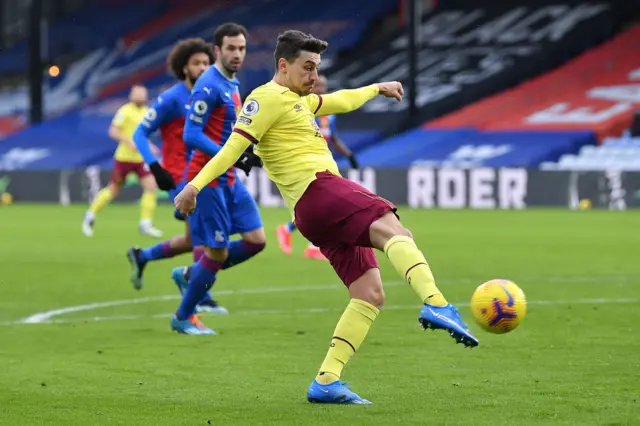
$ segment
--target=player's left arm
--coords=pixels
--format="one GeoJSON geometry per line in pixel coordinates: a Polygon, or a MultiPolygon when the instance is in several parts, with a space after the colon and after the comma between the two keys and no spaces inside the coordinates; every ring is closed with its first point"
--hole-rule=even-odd
{"type": "Polygon", "coordinates": [[[222,148],[203,168],[198,174],[189,184],[194,187],[199,191],[210,182],[221,175],[230,168],[245,154],[245,150],[250,146],[252,142],[239,134],[234,132],[227,140],[225,144],[222,148]]]}
{"type": "Polygon", "coordinates": [[[187,115],[185,122],[183,133],[183,138],[186,144],[191,148],[197,149],[211,156],[215,156],[221,150],[221,146],[217,144],[213,141],[204,133],[204,129],[213,109],[220,100],[218,90],[214,88],[203,87],[194,89],[191,95],[190,110],[187,115]]]}
{"type": "Polygon", "coordinates": [[[139,153],[141,154],[146,164],[149,165],[159,162],[151,147],[150,136],[165,122],[171,107],[171,101],[163,99],[161,95],[156,100],[134,132],[133,136],[133,140],[139,153]]]}
{"type": "Polygon", "coordinates": [[[356,169],[359,168],[359,164],[354,154],[335,133],[332,133],[330,140],[332,144],[340,154],[348,158],[350,162],[352,168],[356,169]]]}
{"type": "Polygon", "coordinates": [[[336,149],[340,154],[346,157],[352,156],[352,152],[342,141],[339,137],[337,132],[336,123],[336,116],[330,116],[326,118],[328,118],[329,122],[329,128],[330,134],[329,141],[336,149]]]}
{"type": "Polygon", "coordinates": [[[311,94],[307,97],[307,101],[312,112],[317,116],[322,116],[347,113],[355,110],[359,108],[365,103],[379,94],[388,97],[395,98],[398,102],[402,102],[403,90],[401,83],[397,82],[386,82],[373,84],[355,89],[343,89],[330,94],[320,95],[311,94]]]}

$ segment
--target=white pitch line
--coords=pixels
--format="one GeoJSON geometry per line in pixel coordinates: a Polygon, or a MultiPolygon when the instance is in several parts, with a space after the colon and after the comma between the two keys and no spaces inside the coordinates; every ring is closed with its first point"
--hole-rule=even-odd
{"type": "MultiPolygon", "coordinates": [[[[181,295],[165,295],[159,296],[94,303],[57,309],[34,314],[16,322],[19,323],[34,324],[47,322],[54,317],[70,313],[124,305],[181,299],[181,295]]],[[[230,295],[260,294],[336,290],[340,290],[344,288],[340,283],[331,285],[298,286],[278,287],[270,287],[250,289],[235,289],[216,291],[215,296],[230,295]]],[[[523,282],[572,283],[610,282],[614,281],[623,282],[636,279],[640,280],[639,276],[589,276],[521,277],[516,281],[523,282]]],[[[480,280],[476,278],[462,278],[460,279],[446,279],[438,280],[439,284],[445,285],[458,284],[481,284],[480,280]]],[[[384,283],[384,287],[390,287],[406,285],[404,281],[389,281],[384,283]]]]}
{"type": "Polygon", "coordinates": [[[21,320],[22,323],[29,324],[41,323],[46,321],[55,316],[61,315],[74,312],[77,312],[102,308],[134,304],[146,303],[154,301],[172,300],[179,296],[171,295],[166,296],[149,297],[134,299],[110,301],[111,302],[102,302],[63,308],[35,314],[21,320]]]}
{"type": "MultiPolygon", "coordinates": [[[[50,320],[30,324],[62,324],[84,322],[100,322],[121,320],[160,319],[169,319],[174,313],[163,313],[165,314],[141,315],[129,315],[99,316],[79,318],[50,320]]],[[[572,305],[625,304],[640,303],[640,299],[636,298],[599,298],[595,299],[559,300],[534,300],[526,302],[529,305],[572,305]]],[[[335,312],[342,312],[344,308],[307,308],[303,309],[298,309],[250,310],[238,311],[231,314],[234,316],[254,316],[277,315],[304,314],[335,312]]],[[[391,305],[383,307],[382,311],[393,310],[419,310],[421,305],[415,304],[410,305],[391,305]]],[[[0,325],[20,325],[29,324],[23,321],[16,322],[0,323],[0,325]]],[[[458,307],[469,307],[469,302],[453,303],[458,307]]]]}

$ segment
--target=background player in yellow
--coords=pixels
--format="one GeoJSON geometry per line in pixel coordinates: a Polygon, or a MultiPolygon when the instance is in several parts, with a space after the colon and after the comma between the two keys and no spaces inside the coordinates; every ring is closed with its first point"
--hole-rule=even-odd
{"type": "Polygon", "coordinates": [[[192,213],[199,190],[231,166],[251,143],[256,144],[255,153],[262,159],[265,172],[277,185],[301,233],[311,242],[319,247],[349,291],[351,299],[334,332],[328,352],[315,379],[308,388],[307,398],[309,402],[371,404],[353,392],[340,379],[343,368],[363,342],[384,301],[384,292],[374,248],[384,252],[396,270],[416,293],[424,305],[417,318],[424,328],[445,330],[459,343],[469,346],[477,346],[479,342],[465,325],[455,307],[448,303],[436,285],[434,277],[426,259],[413,240],[411,232],[400,223],[393,204],[353,182],[341,177],[337,166],[316,122],[315,117],[352,111],[379,94],[402,101],[403,89],[399,82],[380,83],[352,90],[343,90],[327,95],[310,94],[318,76],[321,56],[328,44],[298,31],[287,31],[279,36],[274,55],[277,70],[273,80],[259,87],[248,96],[232,134],[223,148],[182,191],[175,199],[176,207],[184,214],[192,213]]]}
{"type": "MultiPolygon", "coordinates": [[[[109,184],[98,193],[85,215],[82,226],[83,233],[88,237],[92,237],[94,232],[93,228],[97,213],[114,199],[119,193],[129,173],[134,173],[138,176],[143,192],[141,199],[141,216],[138,230],[143,234],[157,238],[162,237],[162,232],[151,225],[157,203],[156,193],[157,189],[156,183],[138,150],[133,139],[133,133],[149,110],[147,105],[148,95],[147,89],[141,85],[134,85],[131,89],[128,103],[119,108],[112,121],[108,135],[118,143],[114,156],[113,170],[109,184]]],[[[160,152],[154,145],[150,145],[156,156],[160,152]]]]}

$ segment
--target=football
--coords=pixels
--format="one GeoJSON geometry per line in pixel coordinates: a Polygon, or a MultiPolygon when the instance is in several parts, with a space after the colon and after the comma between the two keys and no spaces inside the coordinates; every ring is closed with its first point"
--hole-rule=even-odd
{"type": "Polygon", "coordinates": [[[472,296],[470,306],[475,320],[479,326],[489,332],[497,334],[503,334],[511,331],[517,328],[526,315],[527,305],[524,292],[513,282],[505,279],[493,279],[482,284],[476,289],[472,296]]]}

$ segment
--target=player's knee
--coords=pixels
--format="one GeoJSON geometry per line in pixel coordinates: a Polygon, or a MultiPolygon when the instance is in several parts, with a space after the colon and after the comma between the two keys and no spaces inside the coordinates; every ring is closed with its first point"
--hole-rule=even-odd
{"type": "Polygon", "coordinates": [[[366,301],[372,305],[380,309],[384,304],[385,300],[385,296],[384,291],[382,287],[372,287],[368,293],[366,301]]]}
{"type": "Polygon", "coordinates": [[[388,213],[374,223],[370,226],[370,240],[373,247],[382,250],[387,242],[392,238],[396,236],[405,236],[413,238],[411,231],[403,226],[398,219],[393,213],[388,213]]]}
{"type": "Polygon", "coordinates": [[[383,290],[381,286],[370,286],[365,289],[361,289],[356,292],[351,291],[351,297],[362,300],[374,306],[379,309],[384,305],[385,299],[385,295],[383,290]]]}
{"type": "Polygon", "coordinates": [[[257,246],[262,246],[261,251],[266,245],[266,235],[263,228],[257,230],[246,233],[242,235],[243,240],[247,243],[257,246]]]}
{"type": "Polygon", "coordinates": [[[113,198],[114,198],[119,195],[120,191],[120,186],[116,184],[112,183],[109,184],[109,189],[111,193],[113,198]]]}
{"type": "Polygon", "coordinates": [[[350,284],[349,289],[350,296],[353,298],[362,300],[378,308],[382,307],[385,301],[385,296],[379,271],[377,268],[372,268],[350,284]]]}
{"type": "Polygon", "coordinates": [[[411,231],[407,228],[401,227],[402,228],[397,231],[400,233],[396,234],[400,236],[405,236],[413,239],[413,235],[411,231]]]}
{"type": "Polygon", "coordinates": [[[147,175],[140,180],[140,183],[142,187],[145,192],[153,193],[157,192],[157,185],[154,178],[150,175],[147,175]]]}
{"type": "Polygon", "coordinates": [[[214,248],[206,247],[205,250],[205,255],[211,259],[215,260],[215,261],[223,263],[227,259],[228,255],[228,250],[225,248],[214,248]]]}

